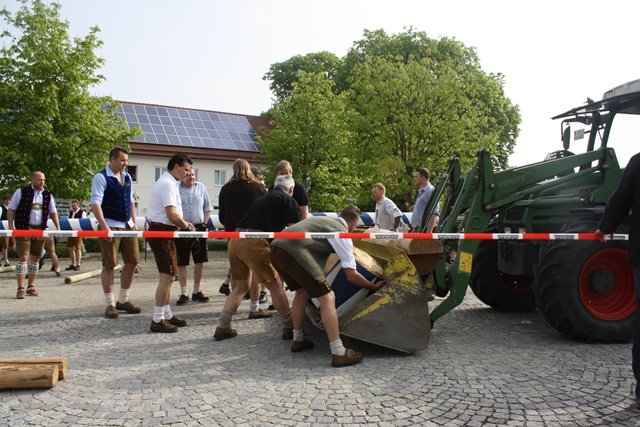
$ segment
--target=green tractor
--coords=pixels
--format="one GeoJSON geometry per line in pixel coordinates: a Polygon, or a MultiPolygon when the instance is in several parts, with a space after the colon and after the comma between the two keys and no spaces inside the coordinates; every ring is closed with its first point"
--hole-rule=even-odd
{"type": "MultiPolygon", "coordinates": [[[[610,133],[615,118],[621,115],[640,115],[640,80],[617,87],[605,93],[602,100],[589,102],[552,118],[561,120],[563,149],[549,154],[544,161],[507,170],[494,170],[489,152],[480,151],[475,165],[463,176],[458,159],[451,159],[447,172],[440,177],[424,216],[430,218],[436,203],[440,203],[442,219],[436,231],[442,233],[594,233],[606,203],[616,187],[622,172],[614,150],[608,146],[610,133]],[[576,139],[586,138],[586,151],[577,155],[569,150],[572,136],[576,139]],[[571,124],[581,128],[572,135],[571,124]]],[[[594,240],[526,240],[501,238],[497,240],[455,240],[453,234],[451,240],[443,240],[444,253],[427,284],[435,294],[446,297],[430,314],[431,324],[461,303],[468,285],[481,301],[497,310],[508,311],[527,311],[539,309],[551,325],[566,335],[587,342],[605,342],[628,341],[632,336],[635,311],[635,291],[633,271],[627,260],[627,241],[622,239],[605,242],[594,240]]],[[[621,227],[616,233],[628,233],[627,228],[621,227]]]]}

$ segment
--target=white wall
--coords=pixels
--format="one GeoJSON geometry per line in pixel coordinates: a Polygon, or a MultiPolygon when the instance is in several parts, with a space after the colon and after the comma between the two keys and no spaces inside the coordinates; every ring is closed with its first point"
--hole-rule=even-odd
{"type": "MultiPolygon", "coordinates": [[[[138,198],[138,215],[146,216],[147,208],[155,181],[155,167],[162,167],[166,168],[169,157],[151,156],[144,156],[132,154],[129,157],[129,166],[137,166],[137,181],[133,183],[133,189],[134,193],[138,198]]],[[[198,169],[197,180],[203,183],[208,190],[215,213],[217,214],[218,196],[222,185],[214,185],[214,170],[225,170],[227,182],[232,175],[232,161],[223,161],[194,159],[193,167],[198,169]]]]}

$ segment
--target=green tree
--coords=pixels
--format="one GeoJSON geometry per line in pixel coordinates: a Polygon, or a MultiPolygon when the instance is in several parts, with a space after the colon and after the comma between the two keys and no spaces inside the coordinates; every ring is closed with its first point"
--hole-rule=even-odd
{"type": "Polygon", "coordinates": [[[286,98],[291,92],[296,81],[301,73],[322,73],[328,78],[333,79],[337,71],[341,65],[341,60],[335,55],[329,52],[320,52],[294,56],[283,62],[272,64],[266,74],[264,75],[263,80],[270,81],[270,89],[275,96],[277,102],[286,98]]]}
{"type": "Polygon", "coordinates": [[[30,173],[40,169],[47,177],[47,187],[58,196],[88,198],[92,174],[104,165],[107,153],[116,143],[123,145],[139,131],[127,127],[126,123],[114,114],[117,105],[111,98],[91,96],[89,88],[103,81],[104,77],[97,73],[104,61],[93,52],[103,44],[97,36],[99,29],[93,26],[86,37],[71,39],[68,33],[68,22],[61,20],[57,2],[48,6],[40,0],[24,1],[21,7],[14,15],[4,8],[0,13],[8,28],[2,33],[3,45],[0,49],[0,142],[0,187],[6,191],[29,182],[30,173]]]}
{"type": "MultiPolygon", "coordinates": [[[[351,144],[353,136],[348,125],[351,113],[347,107],[344,95],[335,95],[332,81],[323,73],[311,73],[300,72],[290,94],[284,100],[276,104],[271,112],[276,127],[267,133],[267,138],[260,141],[260,146],[267,162],[272,165],[283,159],[287,159],[291,164],[294,171],[294,178],[307,188],[310,208],[315,211],[335,211],[343,208],[346,202],[353,201],[353,196],[359,192],[361,183],[360,179],[352,174],[355,167],[351,144]]],[[[267,172],[267,179],[274,179],[274,170],[267,172]]]]}
{"type": "MultiPolygon", "coordinates": [[[[417,166],[426,166],[432,171],[435,181],[453,155],[459,157],[464,167],[473,164],[479,149],[488,148],[493,154],[496,168],[507,167],[509,156],[513,150],[520,120],[518,108],[505,96],[503,75],[484,73],[475,50],[451,38],[431,39],[424,33],[410,28],[401,33],[389,36],[383,30],[365,31],[362,39],[354,42],[352,47],[329,73],[326,68],[320,70],[326,78],[333,81],[332,93],[344,99],[344,109],[351,112],[341,126],[333,127],[351,135],[345,153],[354,164],[350,174],[364,184],[354,197],[361,206],[372,206],[369,193],[370,185],[380,180],[387,188],[387,195],[400,205],[412,202],[415,191],[411,182],[411,173],[417,166]]],[[[274,110],[287,101],[292,87],[299,81],[304,69],[313,69],[314,62],[308,59],[327,52],[292,57],[283,63],[273,64],[266,76],[276,94],[274,110]]],[[[282,133],[286,131],[287,123],[275,122],[282,133]]],[[[300,86],[297,94],[299,98],[307,86],[300,86]]],[[[283,159],[287,157],[287,147],[281,147],[283,159]]],[[[317,116],[328,113],[316,109],[317,116]]],[[[334,105],[330,103],[318,107],[329,108],[334,105]]]]}
{"type": "MultiPolygon", "coordinates": [[[[343,61],[344,65],[345,85],[352,93],[352,106],[364,116],[375,114],[371,105],[385,114],[385,118],[355,131],[360,135],[366,130],[372,131],[372,127],[390,126],[395,135],[387,135],[386,146],[380,154],[399,156],[409,170],[429,160],[436,171],[441,171],[451,155],[461,157],[464,165],[473,162],[479,148],[489,148],[496,156],[496,166],[504,168],[513,149],[520,119],[517,106],[504,96],[502,75],[487,74],[482,70],[475,50],[455,40],[445,38],[435,40],[411,29],[389,37],[383,30],[365,31],[365,38],[356,42],[343,61]]],[[[368,122],[366,116],[360,124],[368,122]]],[[[376,131],[385,133],[382,128],[376,131]]]]}
{"type": "Polygon", "coordinates": [[[355,142],[363,167],[379,175],[377,163],[388,158],[396,159],[405,166],[405,183],[409,183],[412,170],[419,166],[426,166],[436,171],[444,170],[449,159],[453,156],[459,156],[467,166],[474,161],[477,151],[484,147],[502,150],[503,146],[496,144],[498,137],[496,126],[491,124],[490,120],[495,121],[489,113],[488,107],[478,101],[478,97],[469,95],[480,88],[474,83],[469,83],[469,79],[460,79],[454,64],[442,63],[428,64],[429,60],[411,61],[406,64],[391,62],[382,58],[374,58],[353,68],[349,93],[352,107],[359,113],[353,128],[356,138],[355,142]]]}

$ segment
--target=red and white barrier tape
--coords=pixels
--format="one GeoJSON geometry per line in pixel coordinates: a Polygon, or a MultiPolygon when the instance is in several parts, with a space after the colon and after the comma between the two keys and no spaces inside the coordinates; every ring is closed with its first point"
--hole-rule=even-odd
{"type": "Polygon", "coordinates": [[[628,234],[603,235],[592,233],[438,233],[360,232],[345,233],[341,232],[241,232],[212,231],[208,232],[162,231],[116,231],[76,230],[0,230],[0,237],[41,237],[45,236],[62,237],[90,237],[94,238],[117,237],[166,238],[198,238],[221,239],[253,238],[320,239],[337,239],[341,238],[362,239],[398,240],[405,239],[428,240],[628,240],[628,234]]]}

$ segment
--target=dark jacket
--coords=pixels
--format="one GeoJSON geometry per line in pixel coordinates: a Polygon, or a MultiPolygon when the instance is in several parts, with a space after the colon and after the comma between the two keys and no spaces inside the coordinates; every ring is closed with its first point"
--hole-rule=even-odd
{"type": "MultiPolygon", "coordinates": [[[[308,196],[306,191],[304,187],[296,181],[294,179],[294,188],[292,196],[295,201],[297,202],[300,207],[307,206],[309,204],[308,200],[308,196]]],[[[269,189],[269,191],[273,190],[273,184],[269,189]]]]}
{"type": "Polygon", "coordinates": [[[219,220],[224,226],[225,231],[234,231],[237,227],[239,222],[246,213],[253,202],[265,194],[266,190],[263,185],[258,182],[252,182],[235,180],[228,182],[222,187],[218,197],[219,203],[219,220]]]}
{"type": "Polygon", "coordinates": [[[265,195],[255,200],[238,224],[239,229],[245,228],[270,232],[282,231],[288,224],[300,221],[299,212],[299,206],[295,200],[282,190],[278,188],[270,191],[265,195]]]}
{"type": "Polygon", "coordinates": [[[607,204],[599,225],[600,231],[605,234],[609,234],[615,232],[619,225],[623,223],[631,213],[629,224],[629,262],[636,267],[640,267],[640,153],[633,156],[629,161],[622,175],[617,188],[610,198],[607,204]]]}

